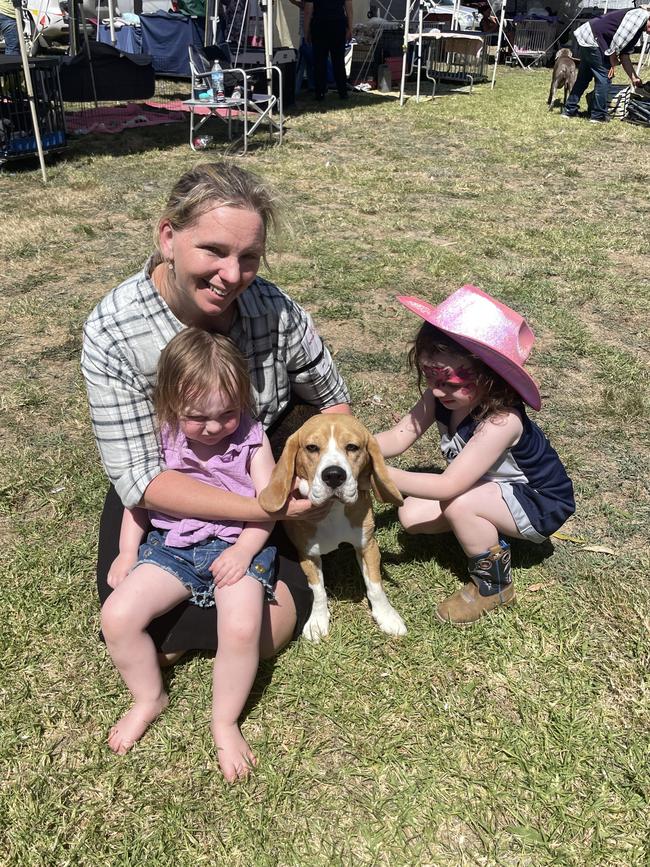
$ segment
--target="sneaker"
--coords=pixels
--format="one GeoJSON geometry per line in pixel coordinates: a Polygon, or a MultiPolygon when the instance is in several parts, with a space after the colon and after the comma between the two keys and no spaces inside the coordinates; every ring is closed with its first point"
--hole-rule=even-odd
{"type": "Polygon", "coordinates": [[[577,113],[571,114],[568,113],[564,111],[563,110],[560,114],[560,118],[567,120],[572,119],[576,119],[577,117],[577,113]]]}
{"type": "Polygon", "coordinates": [[[593,117],[589,119],[589,122],[595,124],[605,124],[610,122],[610,117],[594,118],[593,117]]]}
{"type": "Polygon", "coordinates": [[[469,582],[438,605],[436,612],[437,620],[456,626],[467,626],[476,622],[484,615],[501,606],[508,606],[514,603],[515,599],[514,584],[506,585],[502,591],[489,596],[481,596],[477,587],[473,582],[469,582]]]}

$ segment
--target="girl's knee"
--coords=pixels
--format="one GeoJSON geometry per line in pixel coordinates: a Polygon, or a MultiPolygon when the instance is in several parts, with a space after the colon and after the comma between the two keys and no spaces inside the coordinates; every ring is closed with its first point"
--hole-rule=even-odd
{"type": "Polygon", "coordinates": [[[133,607],[114,593],[108,597],[101,610],[101,628],[105,638],[110,641],[121,637],[126,634],[143,628],[134,615],[133,607]]]}
{"type": "Polygon", "coordinates": [[[239,647],[243,648],[251,646],[259,646],[261,626],[261,617],[244,616],[242,617],[234,617],[223,623],[218,623],[218,646],[220,647],[226,644],[232,647],[239,647]]]}

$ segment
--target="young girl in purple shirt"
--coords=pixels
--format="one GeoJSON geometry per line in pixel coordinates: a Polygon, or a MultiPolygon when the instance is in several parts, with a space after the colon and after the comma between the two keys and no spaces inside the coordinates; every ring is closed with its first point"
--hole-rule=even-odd
{"type": "MultiPolygon", "coordinates": [[[[120,552],[110,568],[108,581],[113,590],[102,608],[102,628],[109,652],[133,698],[133,706],[109,731],[108,744],[115,753],[125,754],[167,706],[155,644],[146,629],[150,622],[185,600],[200,607],[217,607],[217,651],[214,663],[212,719],[212,732],[223,774],[229,782],[246,775],[257,760],[238,728],[238,719],[250,691],[258,667],[263,601],[274,598],[275,548],[266,546],[273,524],[229,521],[210,522],[140,509],[125,510],[120,537],[120,552]],[[150,524],[146,541],[141,542],[150,524]]],[[[269,442],[261,424],[251,418],[251,393],[247,362],[228,337],[189,327],[172,339],[161,354],[154,396],[165,468],[233,493],[253,497],[268,483],[274,464],[269,442]]]]}

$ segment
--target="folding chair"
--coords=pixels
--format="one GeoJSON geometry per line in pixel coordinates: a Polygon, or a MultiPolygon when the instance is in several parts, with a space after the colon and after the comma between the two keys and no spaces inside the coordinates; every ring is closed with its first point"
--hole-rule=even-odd
{"type": "Polygon", "coordinates": [[[188,108],[190,116],[190,147],[196,151],[195,136],[210,119],[217,119],[225,123],[228,129],[228,141],[232,140],[232,120],[241,124],[243,145],[242,154],[247,153],[249,138],[263,123],[268,125],[270,140],[277,134],[277,143],[281,145],[283,133],[282,72],[278,66],[249,68],[245,69],[231,66],[228,57],[216,45],[209,48],[210,55],[194,46],[188,46],[191,75],[191,98],[184,101],[188,108]],[[218,102],[214,94],[208,98],[201,98],[200,94],[207,93],[211,88],[211,66],[214,59],[218,59],[224,71],[224,92],[231,95],[218,102]],[[254,88],[261,80],[267,88],[268,93],[255,93],[254,88]],[[233,89],[238,85],[240,89],[240,96],[232,96],[233,89]],[[271,86],[277,81],[277,96],[271,86]],[[201,120],[196,122],[197,114],[201,120]]]}

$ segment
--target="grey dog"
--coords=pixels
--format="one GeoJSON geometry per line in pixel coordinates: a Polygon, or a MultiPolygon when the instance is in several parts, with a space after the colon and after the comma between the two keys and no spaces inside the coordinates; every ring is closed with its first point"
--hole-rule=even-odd
{"type": "Polygon", "coordinates": [[[569,48],[562,48],[556,52],[552,76],[552,80],[548,100],[549,111],[551,110],[555,99],[556,91],[563,86],[564,89],[564,105],[566,102],[567,98],[575,83],[577,75],[577,67],[569,48]]]}

